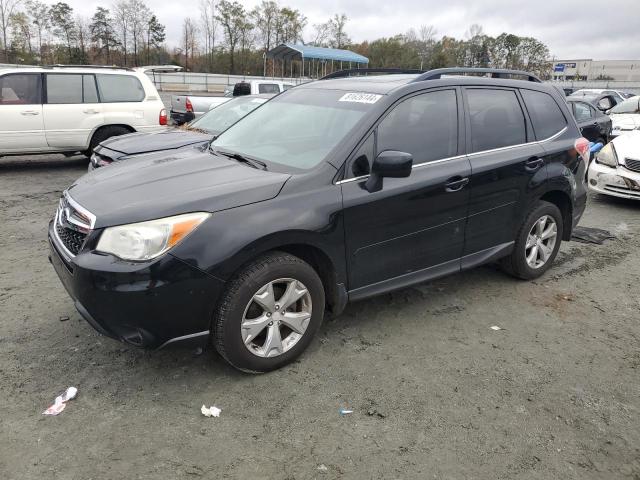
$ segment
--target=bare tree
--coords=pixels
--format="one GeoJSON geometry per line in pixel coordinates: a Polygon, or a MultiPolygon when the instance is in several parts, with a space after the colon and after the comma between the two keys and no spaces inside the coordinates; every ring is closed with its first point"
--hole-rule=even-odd
{"type": "Polygon", "coordinates": [[[50,13],[48,5],[39,0],[29,0],[26,4],[27,11],[32,23],[35,27],[35,31],[34,33],[37,38],[38,44],[38,53],[40,58],[40,62],[44,64],[43,38],[46,32],[51,28],[50,13]]]}
{"type": "Polygon", "coordinates": [[[2,42],[0,46],[3,50],[4,54],[4,61],[8,63],[9,59],[9,53],[8,36],[11,23],[11,19],[13,15],[17,10],[18,6],[21,4],[21,0],[0,0],[0,31],[2,42]]]}
{"type": "Polygon", "coordinates": [[[422,25],[419,29],[419,42],[418,53],[420,57],[420,69],[423,70],[426,59],[430,57],[433,53],[435,42],[435,37],[437,32],[434,26],[430,25],[422,25]]]}
{"type": "Polygon", "coordinates": [[[216,29],[216,4],[215,0],[201,0],[200,5],[201,20],[204,39],[204,47],[207,58],[208,68],[212,72],[215,53],[216,29]]]}
{"type": "Polygon", "coordinates": [[[256,29],[257,36],[262,45],[265,52],[270,50],[274,41],[277,20],[280,13],[280,9],[277,3],[272,0],[263,0],[262,3],[254,8],[250,15],[256,29]]]}
{"type": "Polygon", "coordinates": [[[131,39],[133,46],[133,62],[137,67],[139,63],[138,49],[144,43],[145,31],[151,17],[151,13],[149,9],[142,0],[129,0],[128,8],[129,18],[129,26],[131,39]]]}
{"type": "Polygon", "coordinates": [[[75,20],[77,33],[76,35],[77,39],[79,54],[79,62],[82,64],[87,64],[89,63],[88,59],[87,48],[91,40],[91,33],[88,19],[80,15],[77,15],[75,20]]]}
{"type": "Polygon", "coordinates": [[[182,44],[184,48],[183,52],[185,59],[185,70],[188,70],[188,65],[189,55],[190,53],[193,59],[197,45],[197,40],[198,28],[196,22],[192,18],[188,17],[183,20],[182,37],[182,44]]]}
{"type": "Polygon", "coordinates": [[[121,0],[113,5],[114,16],[117,26],[123,53],[123,62],[126,67],[127,64],[128,42],[129,37],[130,23],[129,3],[125,0],[121,0]]]}
{"type": "Polygon", "coordinates": [[[246,12],[244,8],[239,2],[235,1],[231,2],[227,0],[221,0],[218,5],[218,13],[215,18],[220,24],[223,29],[226,44],[229,48],[230,64],[229,72],[232,74],[235,73],[235,53],[237,45],[240,40],[243,33],[243,26],[245,22],[246,12]]]}

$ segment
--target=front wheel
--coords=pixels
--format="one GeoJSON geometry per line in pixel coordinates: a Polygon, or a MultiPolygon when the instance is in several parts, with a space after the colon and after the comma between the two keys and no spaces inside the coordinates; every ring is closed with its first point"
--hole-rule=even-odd
{"type": "Polygon", "coordinates": [[[563,217],[557,206],[545,201],[539,201],[531,210],[523,223],[516,239],[514,249],[510,256],[503,259],[501,263],[504,270],[515,277],[528,280],[538,278],[550,268],[559,250],[563,233],[563,217]]]}
{"type": "Polygon", "coordinates": [[[258,373],[277,369],[294,360],[306,349],[321,324],[324,314],[325,297],[322,282],[313,268],[298,257],[282,252],[273,252],[262,257],[247,266],[232,279],[214,315],[213,322],[213,342],[216,349],[232,366],[246,372],[258,373]]]}

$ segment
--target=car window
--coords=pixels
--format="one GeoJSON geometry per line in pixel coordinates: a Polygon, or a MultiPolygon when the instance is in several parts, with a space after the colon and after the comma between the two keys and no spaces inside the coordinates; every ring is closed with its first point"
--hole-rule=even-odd
{"type": "Polygon", "coordinates": [[[477,89],[467,89],[467,95],[471,128],[471,142],[472,152],[477,152],[526,143],[526,128],[525,117],[515,92],[511,90],[477,89]]]}
{"type": "Polygon", "coordinates": [[[261,105],[268,101],[266,98],[258,98],[246,96],[241,96],[228,101],[218,106],[190,124],[190,128],[205,130],[215,135],[223,131],[261,105]]]}
{"type": "Polygon", "coordinates": [[[97,91],[96,83],[94,75],[83,75],[83,97],[84,103],[98,103],[99,101],[97,91]]]}
{"type": "Polygon", "coordinates": [[[600,99],[597,103],[598,108],[601,110],[607,110],[611,108],[615,105],[615,102],[611,99],[613,98],[608,96],[600,99]]]}
{"type": "Polygon", "coordinates": [[[82,75],[76,74],[48,74],[46,79],[47,103],[52,104],[83,104],[82,93],[82,86],[83,80],[82,75]]]}
{"type": "Polygon", "coordinates": [[[277,96],[233,125],[219,136],[213,144],[213,148],[243,154],[267,162],[269,169],[276,168],[287,171],[294,171],[310,169],[322,162],[341,141],[347,137],[362,118],[382,96],[376,94],[316,89],[296,89],[277,96]]]}
{"type": "Polygon", "coordinates": [[[523,89],[521,90],[537,139],[540,140],[545,139],[550,137],[562,130],[566,125],[566,120],[560,108],[552,97],[548,94],[541,92],[523,89]]]}
{"type": "Polygon", "coordinates": [[[294,85],[290,84],[283,84],[283,90],[285,91],[290,89],[294,87],[294,85]]]}
{"type": "Polygon", "coordinates": [[[633,97],[622,102],[614,107],[611,111],[611,113],[620,114],[640,114],[640,97],[633,97]]]}
{"type": "Polygon", "coordinates": [[[279,93],[280,91],[279,86],[276,84],[259,84],[258,87],[258,93],[263,94],[279,93]]]}
{"type": "Polygon", "coordinates": [[[0,105],[32,105],[41,103],[41,75],[37,74],[11,74],[0,77],[0,105]]]}
{"type": "Polygon", "coordinates": [[[136,77],[129,75],[103,74],[96,75],[101,102],[106,103],[131,102],[139,102],[145,99],[145,93],[141,83],[136,77]]]}
{"type": "Polygon", "coordinates": [[[377,153],[389,150],[395,150],[409,153],[413,155],[414,165],[453,156],[457,154],[458,132],[457,103],[455,90],[443,90],[413,96],[399,103],[384,119],[379,125],[377,131],[377,153]]]}
{"type": "Polygon", "coordinates": [[[572,102],[574,115],[577,122],[583,122],[588,120],[593,117],[593,112],[589,105],[585,103],[581,102],[572,102]]]}

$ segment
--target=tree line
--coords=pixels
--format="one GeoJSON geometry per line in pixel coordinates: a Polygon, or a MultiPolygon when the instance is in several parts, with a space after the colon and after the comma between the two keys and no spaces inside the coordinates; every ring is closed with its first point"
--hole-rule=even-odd
{"type": "Polygon", "coordinates": [[[117,0],[110,5],[98,6],[91,17],[80,16],[66,2],[48,3],[41,0],[0,0],[0,62],[17,64],[97,64],[131,66],[158,64],[178,64],[190,71],[261,75],[265,66],[264,53],[282,43],[301,43],[309,45],[349,49],[370,58],[370,67],[390,67],[424,69],[452,66],[488,67],[522,69],[547,77],[550,67],[548,47],[538,39],[505,33],[495,37],[486,35],[480,25],[472,25],[463,37],[439,36],[435,26],[425,25],[391,37],[355,43],[348,34],[348,17],[344,14],[335,14],[325,22],[309,25],[307,17],[300,11],[280,4],[273,0],[266,0],[249,11],[238,0],[200,0],[198,16],[188,16],[182,20],[180,38],[168,45],[164,26],[144,0],[117,0]]]}

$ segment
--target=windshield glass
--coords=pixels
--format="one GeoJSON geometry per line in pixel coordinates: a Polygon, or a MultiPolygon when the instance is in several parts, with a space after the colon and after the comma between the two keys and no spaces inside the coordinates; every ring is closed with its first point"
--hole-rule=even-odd
{"type": "Polygon", "coordinates": [[[239,153],[268,163],[272,162],[297,169],[310,169],[324,160],[329,153],[350,131],[381,96],[372,94],[361,94],[330,90],[302,89],[296,88],[280,95],[252,114],[225,131],[213,144],[212,148],[239,153]]]}
{"type": "Polygon", "coordinates": [[[233,99],[221,104],[208,112],[198,119],[189,124],[189,128],[204,130],[213,134],[217,134],[225,130],[234,123],[242,118],[267,101],[267,98],[249,97],[246,96],[233,99]]]}
{"type": "Polygon", "coordinates": [[[634,97],[624,101],[614,107],[611,111],[611,113],[620,114],[640,114],[640,97],[634,97]]]}

